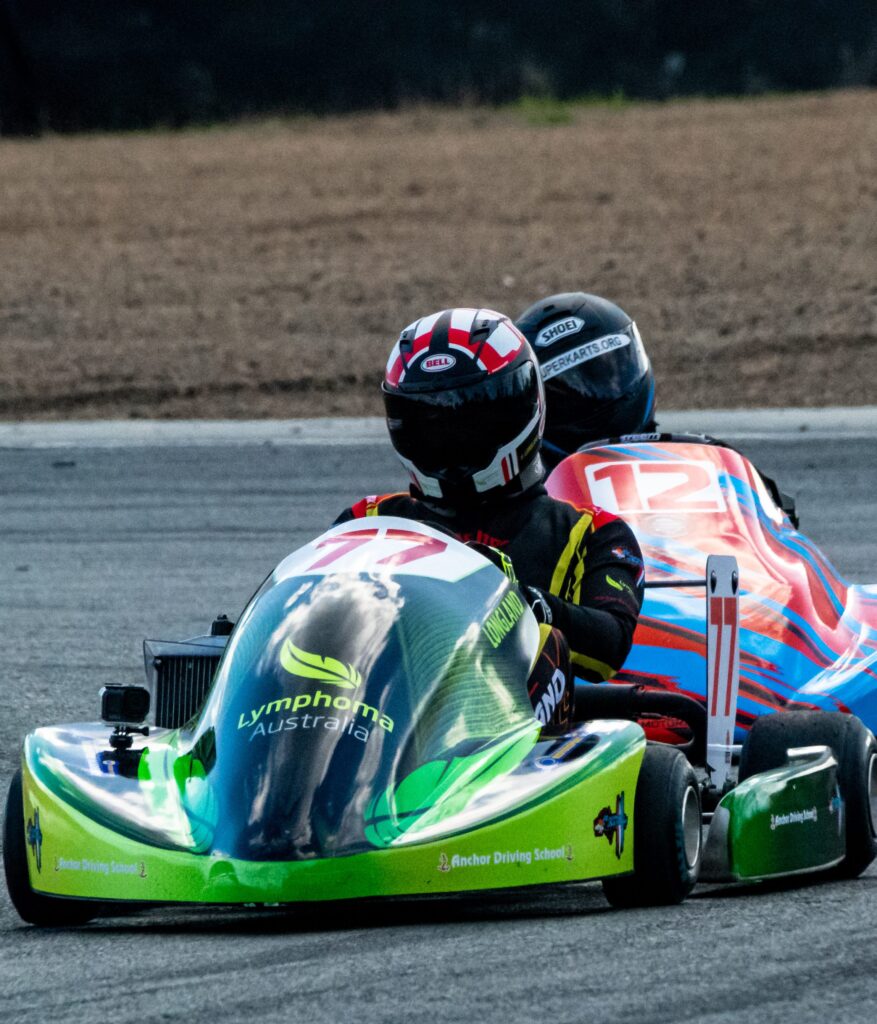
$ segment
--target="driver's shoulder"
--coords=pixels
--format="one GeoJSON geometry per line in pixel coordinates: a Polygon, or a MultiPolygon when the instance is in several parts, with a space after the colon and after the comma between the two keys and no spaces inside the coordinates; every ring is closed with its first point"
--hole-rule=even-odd
{"type": "Polygon", "coordinates": [[[546,493],[539,499],[542,507],[535,510],[537,514],[549,514],[564,521],[572,531],[592,533],[614,524],[626,525],[618,516],[599,506],[580,500],[576,501],[557,497],[546,493]]]}
{"type": "Polygon", "coordinates": [[[407,492],[395,492],[381,495],[369,495],[356,502],[343,511],[335,521],[335,525],[353,520],[378,515],[394,515],[409,518],[419,518],[418,509],[420,503],[415,501],[407,492]]]}

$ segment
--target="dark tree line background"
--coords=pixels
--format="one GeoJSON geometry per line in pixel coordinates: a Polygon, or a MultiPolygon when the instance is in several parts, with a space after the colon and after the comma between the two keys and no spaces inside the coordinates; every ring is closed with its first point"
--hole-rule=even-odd
{"type": "Polygon", "coordinates": [[[43,130],[132,129],[159,124],[180,125],[264,112],[322,112],[397,106],[411,100],[502,103],[525,94],[543,94],[563,99],[600,94],[652,98],[691,94],[737,94],[877,84],[877,2],[873,0],[577,0],[555,4],[535,0],[174,0],[0,0],[0,134],[34,135],[43,130]]]}

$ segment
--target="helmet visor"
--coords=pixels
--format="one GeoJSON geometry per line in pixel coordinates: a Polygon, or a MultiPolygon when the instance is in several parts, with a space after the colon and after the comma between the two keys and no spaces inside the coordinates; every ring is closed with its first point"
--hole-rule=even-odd
{"type": "Polygon", "coordinates": [[[536,368],[530,360],[512,371],[490,376],[470,385],[429,392],[398,393],[383,390],[389,432],[396,451],[423,472],[433,476],[443,476],[483,469],[491,463],[499,449],[517,437],[534,418],[539,408],[539,391],[536,368]]]}

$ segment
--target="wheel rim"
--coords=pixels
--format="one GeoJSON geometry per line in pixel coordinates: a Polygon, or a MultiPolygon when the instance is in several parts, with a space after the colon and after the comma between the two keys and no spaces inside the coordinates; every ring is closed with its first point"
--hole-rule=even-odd
{"type": "Polygon", "coordinates": [[[869,823],[872,836],[877,836],[877,754],[872,750],[869,760],[868,773],[868,789],[869,823]]]}
{"type": "Polygon", "coordinates": [[[682,820],[685,858],[689,869],[694,868],[699,859],[701,844],[701,816],[699,802],[695,791],[690,785],[685,792],[682,805],[682,820]]]}

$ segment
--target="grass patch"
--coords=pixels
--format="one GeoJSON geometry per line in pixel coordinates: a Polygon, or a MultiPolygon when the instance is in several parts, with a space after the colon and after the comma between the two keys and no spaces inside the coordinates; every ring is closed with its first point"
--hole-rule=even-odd
{"type": "Polygon", "coordinates": [[[537,126],[548,126],[567,125],[573,123],[579,110],[590,108],[617,109],[629,106],[635,103],[620,90],[611,95],[588,95],[568,100],[564,100],[548,94],[535,94],[525,95],[509,104],[507,109],[520,116],[529,124],[537,126]]]}

